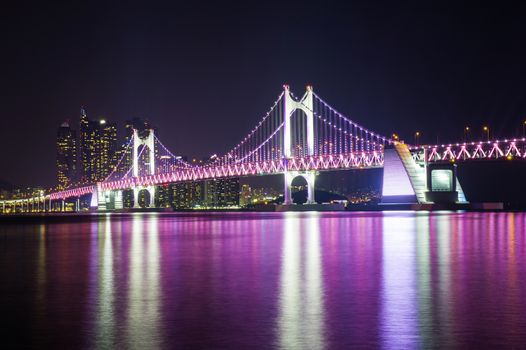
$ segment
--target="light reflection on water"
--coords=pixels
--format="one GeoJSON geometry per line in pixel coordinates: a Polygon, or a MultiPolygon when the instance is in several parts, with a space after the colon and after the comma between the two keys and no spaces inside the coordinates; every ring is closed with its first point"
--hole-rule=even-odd
{"type": "Polygon", "coordinates": [[[285,349],[297,348],[310,349],[323,349],[325,344],[323,326],[324,322],[323,291],[322,275],[321,271],[320,232],[318,214],[313,214],[306,218],[296,217],[292,214],[286,214],[287,216],[284,222],[283,243],[281,265],[279,311],[279,347],[285,349]]]}
{"type": "Polygon", "coordinates": [[[521,213],[434,213],[390,212],[385,213],[272,213],[100,215],[59,222],[0,224],[0,274],[2,278],[0,307],[9,323],[6,329],[21,347],[103,348],[238,348],[327,349],[357,347],[393,349],[442,348],[521,347],[526,340],[526,319],[525,214],[521,213]]]}
{"type": "Polygon", "coordinates": [[[383,220],[383,235],[382,242],[383,246],[381,299],[382,297],[381,322],[382,347],[386,349],[402,349],[415,348],[418,344],[418,338],[415,332],[417,317],[416,295],[417,291],[415,277],[415,247],[416,235],[405,235],[404,230],[415,231],[415,223],[413,218],[385,216],[383,220]]]}

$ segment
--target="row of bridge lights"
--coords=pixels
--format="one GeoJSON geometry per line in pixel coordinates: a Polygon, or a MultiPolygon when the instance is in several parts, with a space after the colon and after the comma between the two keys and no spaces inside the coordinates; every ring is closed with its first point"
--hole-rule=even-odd
{"type": "MultiPolygon", "coordinates": [[[[486,125],[482,127],[482,131],[483,131],[486,137],[487,141],[490,141],[490,128],[486,125]]],[[[468,125],[464,129],[464,142],[467,142],[468,140],[471,129],[468,125]]],[[[418,146],[419,145],[419,141],[421,134],[418,130],[414,134],[414,144],[418,146]]],[[[523,133],[523,137],[526,137],[526,119],[522,124],[523,133]]],[[[399,136],[395,133],[394,132],[392,136],[393,140],[399,140],[399,136]]]]}

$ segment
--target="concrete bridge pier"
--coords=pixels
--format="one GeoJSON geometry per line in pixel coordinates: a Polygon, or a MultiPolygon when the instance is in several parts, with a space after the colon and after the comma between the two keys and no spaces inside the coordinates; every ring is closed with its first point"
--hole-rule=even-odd
{"type": "Polygon", "coordinates": [[[316,172],[314,171],[303,172],[293,171],[286,171],[284,175],[285,176],[284,187],[284,204],[287,205],[293,204],[291,188],[293,180],[298,176],[304,178],[307,184],[307,200],[306,204],[315,204],[315,182],[316,172]]]}
{"type": "Polygon", "coordinates": [[[155,186],[139,186],[133,188],[134,204],[133,208],[141,208],[139,204],[139,194],[142,190],[146,190],[149,194],[149,203],[147,203],[146,208],[154,208],[155,204],[155,186]]]}

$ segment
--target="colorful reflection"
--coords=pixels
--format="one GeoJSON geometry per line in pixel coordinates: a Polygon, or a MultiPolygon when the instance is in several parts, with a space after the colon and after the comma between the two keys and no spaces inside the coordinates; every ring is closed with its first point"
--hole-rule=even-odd
{"type": "Polygon", "coordinates": [[[416,258],[415,254],[416,244],[416,235],[410,235],[404,234],[407,230],[415,232],[415,223],[414,218],[399,215],[388,214],[383,217],[383,250],[381,296],[381,319],[382,349],[407,349],[416,348],[419,342],[418,333],[416,333],[418,317],[416,269],[416,258]]]}
{"type": "Polygon", "coordinates": [[[306,348],[321,349],[325,348],[324,331],[324,313],[320,237],[318,214],[311,214],[305,218],[300,218],[293,214],[286,214],[288,218],[284,222],[280,285],[279,313],[279,347],[285,349],[296,349],[306,348]]]}
{"type": "Polygon", "coordinates": [[[95,215],[55,222],[25,223],[18,225],[0,224],[0,294],[0,307],[8,324],[5,330],[21,348],[200,348],[302,349],[363,348],[404,349],[437,348],[521,348],[526,341],[526,285],[526,217],[524,213],[388,212],[384,213],[242,213],[95,215]]]}

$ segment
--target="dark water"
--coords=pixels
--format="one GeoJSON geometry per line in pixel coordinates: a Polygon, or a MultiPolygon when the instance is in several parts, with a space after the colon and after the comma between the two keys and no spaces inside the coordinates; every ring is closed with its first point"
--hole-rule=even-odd
{"type": "Polygon", "coordinates": [[[317,213],[156,214],[104,215],[57,222],[0,224],[0,311],[2,315],[3,343],[26,347],[71,349],[76,348],[144,348],[317,349],[376,348],[393,349],[436,348],[524,348],[526,341],[526,215],[521,213],[436,213],[389,212],[385,213],[317,213]]]}

